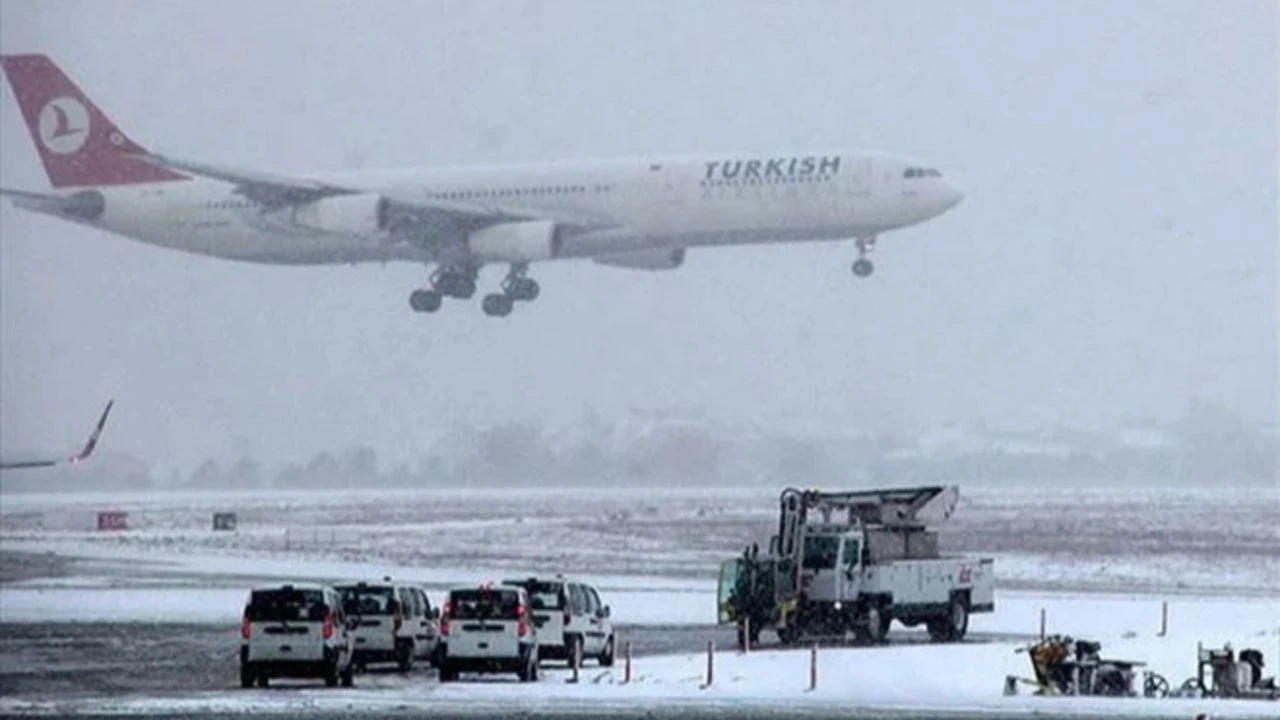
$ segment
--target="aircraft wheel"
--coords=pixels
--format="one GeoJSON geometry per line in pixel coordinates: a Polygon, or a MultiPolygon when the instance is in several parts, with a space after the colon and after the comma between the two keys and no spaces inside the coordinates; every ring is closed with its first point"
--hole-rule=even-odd
{"type": "Polygon", "coordinates": [[[870,260],[864,258],[860,258],[853,263],[852,267],[852,271],[855,276],[862,278],[868,277],[872,274],[874,267],[870,260]]]}
{"type": "Polygon", "coordinates": [[[513,300],[511,296],[504,294],[493,293],[485,296],[482,302],[482,308],[485,314],[492,317],[505,317],[511,313],[513,305],[513,300]]]}
{"type": "Polygon", "coordinates": [[[435,312],[439,310],[442,304],[442,297],[440,293],[435,291],[418,289],[412,292],[409,299],[410,307],[417,312],[435,312]]]}

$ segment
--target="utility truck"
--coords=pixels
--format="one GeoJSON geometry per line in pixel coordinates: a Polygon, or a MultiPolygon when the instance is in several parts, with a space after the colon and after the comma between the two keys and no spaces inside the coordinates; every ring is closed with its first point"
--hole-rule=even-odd
{"type": "Polygon", "coordinates": [[[812,639],[844,639],[850,632],[860,643],[882,644],[893,619],[910,628],[924,624],[934,642],[961,641],[967,632],[970,614],[994,611],[993,559],[941,555],[936,530],[929,525],[949,518],[958,502],[959,488],[954,486],[921,487],[835,492],[789,488],[780,493],[778,530],[764,555],[756,545],[721,565],[718,591],[719,623],[736,623],[741,648],[756,643],[762,630],[773,630],[784,645],[812,639]]]}

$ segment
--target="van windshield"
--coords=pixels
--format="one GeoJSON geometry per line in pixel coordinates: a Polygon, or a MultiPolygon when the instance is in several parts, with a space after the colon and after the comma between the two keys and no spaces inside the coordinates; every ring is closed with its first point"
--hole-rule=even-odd
{"type": "Polygon", "coordinates": [[[477,589],[475,590],[460,590],[452,592],[450,596],[452,618],[461,620],[476,619],[518,619],[519,595],[515,590],[487,589],[477,589]]]}
{"type": "Polygon", "coordinates": [[[254,622],[322,621],[328,608],[324,604],[323,594],[320,590],[310,589],[305,590],[293,589],[254,590],[245,611],[247,620],[254,622]]]}
{"type": "Polygon", "coordinates": [[[343,610],[350,615],[391,615],[393,611],[392,601],[394,597],[392,587],[339,586],[335,588],[341,593],[343,600],[343,610]]]}

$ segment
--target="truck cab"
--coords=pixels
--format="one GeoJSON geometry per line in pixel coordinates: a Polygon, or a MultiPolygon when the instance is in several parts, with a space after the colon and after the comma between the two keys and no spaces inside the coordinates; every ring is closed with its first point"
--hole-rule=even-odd
{"type": "Polygon", "coordinates": [[[809,528],[804,537],[800,576],[800,592],[808,599],[816,601],[839,601],[849,598],[856,598],[860,592],[863,538],[863,532],[820,528],[809,528]]]}

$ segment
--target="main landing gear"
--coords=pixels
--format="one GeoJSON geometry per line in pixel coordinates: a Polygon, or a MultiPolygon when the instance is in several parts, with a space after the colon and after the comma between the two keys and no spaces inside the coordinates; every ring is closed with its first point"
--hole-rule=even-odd
{"type": "Polygon", "coordinates": [[[409,299],[410,307],[417,312],[433,313],[441,309],[443,297],[449,297],[460,299],[468,299],[474,296],[476,289],[477,269],[466,267],[441,267],[431,274],[431,289],[418,289],[412,292],[409,299]]]}
{"type": "MultiPolygon", "coordinates": [[[[441,309],[443,298],[469,299],[475,295],[478,269],[469,267],[441,267],[431,275],[431,287],[427,289],[417,289],[410,294],[409,303],[412,309],[417,312],[434,313],[441,309]]],[[[501,293],[486,294],[482,300],[481,307],[485,314],[492,317],[505,317],[511,313],[517,301],[530,302],[538,297],[541,289],[536,281],[527,277],[527,264],[513,264],[501,284],[501,293]]]]}
{"type": "Polygon", "coordinates": [[[530,302],[537,298],[540,292],[540,287],[536,281],[526,276],[527,270],[527,264],[513,265],[501,284],[502,293],[487,294],[482,301],[482,308],[486,315],[493,317],[504,317],[510,314],[516,301],[530,302]]]}
{"type": "Polygon", "coordinates": [[[871,275],[874,269],[874,265],[866,257],[875,246],[876,236],[868,236],[858,237],[856,241],[858,252],[858,258],[852,265],[852,271],[854,275],[860,278],[865,278],[871,275]]]}

